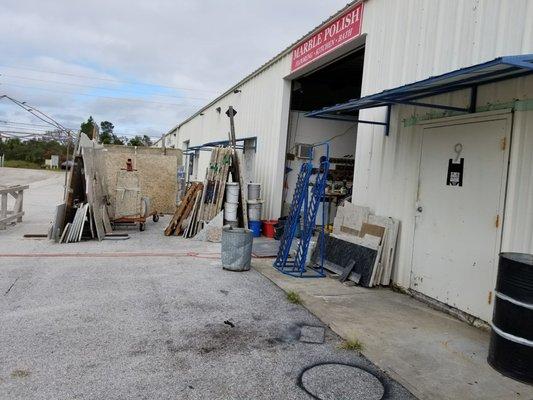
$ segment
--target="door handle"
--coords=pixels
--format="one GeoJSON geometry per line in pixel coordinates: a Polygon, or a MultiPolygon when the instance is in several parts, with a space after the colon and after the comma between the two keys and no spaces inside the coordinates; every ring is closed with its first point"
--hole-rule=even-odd
{"type": "Polygon", "coordinates": [[[416,210],[418,211],[416,212],[422,212],[423,211],[423,207],[422,206],[418,206],[416,210]]]}

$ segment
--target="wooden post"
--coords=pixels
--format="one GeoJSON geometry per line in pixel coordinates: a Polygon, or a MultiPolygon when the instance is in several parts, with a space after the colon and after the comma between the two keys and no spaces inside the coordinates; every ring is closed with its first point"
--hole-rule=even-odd
{"type": "Polygon", "coordinates": [[[235,130],[234,119],[235,111],[231,105],[230,105],[228,109],[228,113],[230,120],[230,141],[231,145],[235,151],[236,145],[236,141],[235,130]]]}
{"type": "Polygon", "coordinates": [[[22,214],[23,208],[23,190],[20,190],[16,192],[16,200],[14,208],[14,213],[19,215],[17,218],[17,222],[22,222],[22,218],[23,212],[22,214]]]}
{"type": "Polygon", "coordinates": [[[23,186],[19,185],[5,188],[0,188],[0,228],[1,230],[5,229],[9,223],[16,222],[21,222],[24,214],[23,209],[23,191],[29,187],[28,185],[23,186]],[[11,195],[15,200],[13,210],[8,210],[8,196],[11,195]]]}
{"type": "Polygon", "coordinates": [[[240,193],[241,203],[239,209],[241,214],[239,220],[243,227],[247,229],[248,227],[247,207],[245,190],[244,185],[244,181],[241,172],[240,161],[237,153],[236,146],[236,138],[235,131],[234,116],[236,113],[232,106],[229,106],[227,113],[230,119],[230,141],[233,151],[233,157],[234,173],[233,180],[238,182],[240,187],[240,193]]]}

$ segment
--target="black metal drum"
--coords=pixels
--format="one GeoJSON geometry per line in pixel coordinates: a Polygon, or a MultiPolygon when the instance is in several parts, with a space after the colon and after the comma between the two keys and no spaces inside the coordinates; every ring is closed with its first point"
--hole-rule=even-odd
{"type": "Polygon", "coordinates": [[[492,325],[491,339],[488,358],[488,362],[491,366],[504,375],[523,382],[533,384],[533,255],[518,253],[502,253],[500,256],[497,281],[495,293],[495,301],[492,325]]]}

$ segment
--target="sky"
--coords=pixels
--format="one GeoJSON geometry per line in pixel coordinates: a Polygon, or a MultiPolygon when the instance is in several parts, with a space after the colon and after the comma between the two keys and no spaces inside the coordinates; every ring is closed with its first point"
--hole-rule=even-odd
{"type": "MultiPolygon", "coordinates": [[[[157,138],[213,99],[347,4],[348,0],[235,0],[231,1],[199,0],[105,0],[80,1],[2,0],[0,7],[0,95],[7,95],[43,111],[68,128],[78,130],[80,124],[91,115],[98,122],[106,120],[115,124],[115,133],[121,136],[147,135],[157,138]]],[[[44,132],[47,128],[44,123],[3,98],[0,102],[0,131],[44,132]]]]}

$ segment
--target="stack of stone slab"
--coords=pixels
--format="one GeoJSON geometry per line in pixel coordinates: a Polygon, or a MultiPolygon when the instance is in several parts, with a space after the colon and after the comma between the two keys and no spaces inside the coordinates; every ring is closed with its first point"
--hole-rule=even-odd
{"type": "Polygon", "coordinates": [[[370,208],[356,205],[351,203],[346,203],[338,208],[334,222],[333,233],[326,238],[326,268],[340,274],[345,272],[345,268],[354,268],[348,275],[349,279],[355,281],[363,286],[370,287],[378,285],[389,285],[392,273],[399,223],[397,219],[372,214],[370,208]]]}

